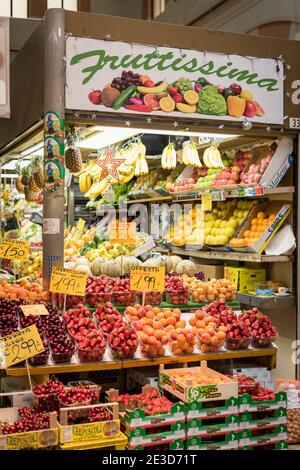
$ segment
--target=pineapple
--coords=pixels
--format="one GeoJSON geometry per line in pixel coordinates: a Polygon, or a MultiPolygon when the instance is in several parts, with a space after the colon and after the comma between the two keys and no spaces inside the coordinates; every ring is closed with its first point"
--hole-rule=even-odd
{"type": "Polygon", "coordinates": [[[16,166],[16,170],[18,177],[17,175],[16,184],[16,188],[19,193],[23,193],[24,191],[24,184],[22,182],[22,172],[21,167],[19,163],[17,163],[16,166]]]}
{"type": "Polygon", "coordinates": [[[28,183],[28,182],[30,174],[30,170],[29,165],[25,167],[21,170],[22,179],[21,177],[21,182],[24,186],[29,184],[28,183]]]}
{"type": "Polygon", "coordinates": [[[24,189],[25,199],[29,202],[33,202],[37,200],[37,193],[31,190],[29,186],[30,185],[25,185],[24,189]]]}
{"type": "Polygon", "coordinates": [[[82,158],[80,149],[76,145],[79,139],[78,131],[76,130],[74,126],[66,127],[66,137],[68,149],[65,152],[65,165],[68,170],[72,173],[79,173],[82,169],[82,158]]]}
{"type": "Polygon", "coordinates": [[[41,189],[43,188],[44,184],[44,180],[43,161],[43,157],[39,156],[34,156],[33,159],[32,164],[34,169],[33,174],[36,186],[41,189]]]}

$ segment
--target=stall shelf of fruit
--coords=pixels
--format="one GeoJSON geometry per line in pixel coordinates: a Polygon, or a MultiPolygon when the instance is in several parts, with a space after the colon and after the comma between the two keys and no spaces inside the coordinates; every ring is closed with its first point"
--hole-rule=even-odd
{"type": "Polygon", "coordinates": [[[201,201],[202,194],[212,193],[212,200],[215,201],[225,200],[228,198],[243,198],[260,197],[272,195],[287,194],[292,194],[296,191],[294,186],[271,188],[244,186],[236,185],[236,187],[227,189],[226,187],[209,190],[191,191],[183,195],[180,193],[176,193],[172,195],[172,199],[178,202],[196,202],[197,200],[201,201]]]}
{"type": "MultiPolygon", "coordinates": [[[[231,261],[236,261],[259,262],[266,262],[270,263],[277,262],[285,262],[292,261],[294,257],[285,255],[275,256],[269,256],[256,253],[249,253],[229,252],[207,251],[198,251],[194,250],[188,251],[184,249],[178,248],[172,248],[172,254],[183,256],[188,256],[201,259],[205,259],[231,261]]],[[[168,253],[170,250],[166,248],[158,247],[154,250],[163,253],[168,253]]]]}
{"type": "MultiPolygon", "coordinates": [[[[145,367],[163,364],[171,364],[192,363],[199,362],[203,360],[209,361],[222,360],[227,360],[239,358],[265,357],[266,366],[273,368],[276,366],[277,347],[257,349],[251,348],[243,350],[212,352],[205,354],[202,353],[177,356],[171,356],[159,357],[151,359],[144,358],[138,359],[131,359],[120,361],[112,361],[80,363],[75,362],[71,363],[52,364],[43,366],[29,366],[30,375],[34,376],[41,375],[57,374],[81,372],[92,371],[99,371],[115,369],[128,369],[136,367],[145,367]]],[[[27,374],[27,367],[16,366],[6,369],[7,376],[23,376],[27,374]]]]}
{"type": "Polygon", "coordinates": [[[268,296],[261,296],[253,295],[245,293],[237,293],[237,300],[242,304],[249,305],[254,307],[258,307],[264,309],[278,309],[291,308],[295,306],[295,297],[292,295],[282,296],[282,297],[274,295],[268,296]]]}

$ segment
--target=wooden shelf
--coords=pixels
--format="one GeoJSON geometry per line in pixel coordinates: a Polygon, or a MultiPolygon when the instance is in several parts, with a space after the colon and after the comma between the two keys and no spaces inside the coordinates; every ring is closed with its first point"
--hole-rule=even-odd
{"type": "MultiPolygon", "coordinates": [[[[169,356],[150,359],[145,358],[137,359],[132,359],[121,361],[107,361],[103,362],[87,363],[56,364],[43,366],[29,367],[30,375],[34,376],[41,375],[57,374],[77,372],[116,370],[126,369],[138,367],[145,367],[163,364],[176,364],[192,362],[198,362],[202,360],[228,360],[240,358],[267,357],[270,367],[275,367],[277,352],[277,346],[271,348],[253,349],[230,351],[222,351],[214,353],[204,354],[194,354],[178,356],[169,356]]],[[[6,369],[6,374],[10,376],[24,376],[28,373],[26,367],[20,367],[17,366],[6,369]]]]}
{"type": "Polygon", "coordinates": [[[253,295],[245,293],[237,293],[237,300],[242,304],[248,305],[254,307],[258,307],[266,309],[282,309],[291,308],[295,306],[295,297],[292,295],[282,297],[276,296],[265,296],[265,297],[253,295]]]}
{"type": "Polygon", "coordinates": [[[266,262],[270,263],[277,262],[286,262],[291,261],[294,257],[285,255],[277,256],[270,256],[253,253],[211,251],[188,250],[181,248],[174,248],[170,249],[157,247],[152,250],[157,251],[163,253],[167,253],[171,250],[173,254],[193,257],[201,259],[219,260],[230,261],[228,260],[237,261],[260,262],[266,262]]]}

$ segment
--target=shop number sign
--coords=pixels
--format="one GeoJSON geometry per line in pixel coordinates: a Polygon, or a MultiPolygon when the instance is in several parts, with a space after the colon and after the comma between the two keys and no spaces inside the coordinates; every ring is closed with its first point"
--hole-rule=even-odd
{"type": "Polygon", "coordinates": [[[7,259],[23,260],[28,258],[29,252],[29,247],[30,243],[18,240],[6,239],[2,239],[0,243],[0,258],[7,259]]]}
{"type": "Polygon", "coordinates": [[[19,363],[44,351],[44,348],[42,340],[38,332],[36,325],[32,325],[0,339],[0,368],[7,368],[19,363]]]}
{"type": "Polygon", "coordinates": [[[163,292],[165,284],[165,267],[154,267],[132,266],[130,273],[130,290],[135,291],[147,292],[148,291],[156,291],[163,292]]]}
{"type": "Polygon", "coordinates": [[[87,273],[82,272],[75,270],[71,270],[58,267],[53,267],[51,275],[49,291],[56,293],[61,293],[71,295],[84,296],[85,294],[86,286],[88,275],[87,273]]]}
{"type": "Polygon", "coordinates": [[[20,307],[25,317],[29,316],[30,315],[34,316],[49,315],[49,313],[44,304],[37,304],[33,305],[21,305],[20,307]]]}

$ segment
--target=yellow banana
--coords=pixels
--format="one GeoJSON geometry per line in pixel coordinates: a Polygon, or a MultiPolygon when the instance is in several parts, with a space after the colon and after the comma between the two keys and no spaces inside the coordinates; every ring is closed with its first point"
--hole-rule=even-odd
{"type": "Polygon", "coordinates": [[[103,179],[103,180],[93,183],[91,187],[87,193],[85,193],[84,197],[89,198],[96,198],[96,197],[104,192],[108,185],[108,181],[107,178],[103,179]]]}
{"type": "Polygon", "coordinates": [[[85,193],[89,191],[92,185],[92,179],[90,175],[86,173],[84,173],[80,175],[79,180],[79,188],[82,193],[85,193]]]}

